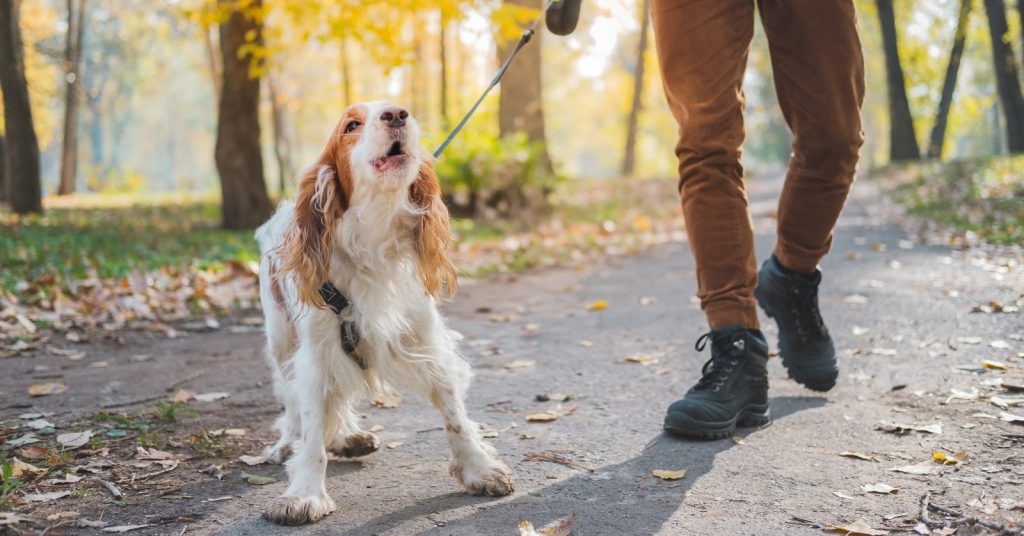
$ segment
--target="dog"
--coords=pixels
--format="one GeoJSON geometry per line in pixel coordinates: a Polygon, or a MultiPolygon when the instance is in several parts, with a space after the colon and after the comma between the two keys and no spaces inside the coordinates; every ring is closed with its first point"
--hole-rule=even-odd
{"type": "Polygon", "coordinates": [[[456,271],[450,255],[449,217],[429,153],[419,145],[420,127],[407,111],[391,103],[379,101],[347,107],[318,161],[298,176],[295,201],[282,203],[270,220],[255,232],[261,249],[260,296],[265,318],[267,355],[276,394],[286,409],[275,425],[281,437],[266,453],[273,462],[286,462],[290,485],[263,510],[264,518],[276,523],[292,525],[316,522],[337,508],[324,486],[328,451],[343,457],[364,456],[377,450],[381,443],[374,434],[361,430],[353,405],[370,394],[394,388],[422,393],[441,413],[451,454],[450,473],[470,494],[502,497],[515,491],[512,474],[467,415],[463,400],[473,372],[456,347],[461,335],[447,328],[437,301],[456,290],[456,271]]]}

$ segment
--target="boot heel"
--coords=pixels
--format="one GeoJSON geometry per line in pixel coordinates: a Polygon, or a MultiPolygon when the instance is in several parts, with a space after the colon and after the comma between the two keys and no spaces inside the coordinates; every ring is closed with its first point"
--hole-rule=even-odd
{"type": "Polygon", "coordinates": [[[754,411],[747,411],[738,419],[737,424],[738,427],[758,427],[767,424],[771,421],[770,413],[770,409],[766,409],[762,412],[754,411]]]}

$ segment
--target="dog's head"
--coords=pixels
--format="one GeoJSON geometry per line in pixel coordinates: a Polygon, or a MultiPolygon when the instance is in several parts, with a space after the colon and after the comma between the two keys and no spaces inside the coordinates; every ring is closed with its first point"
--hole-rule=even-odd
{"type": "Polygon", "coordinates": [[[318,306],[322,305],[317,290],[327,279],[331,252],[346,210],[361,197],[396,196],[396,202],[412,204],[418,219],[416,228],[419,269],[426,290],[437,297],[446,287],[452,293],[456,286],[455,268],[449,257],[449,215],[440,195],[440,187],[432,166],[432,156],[419,145],[420,131],[416,121],[406,110],[389,102],[376,101],[349,106],[335,128],[318,162],[298,177],[295,203],[295,219],[288,231],[281,252],[282,262],[281,273],[293,273],[301,301],[318,306]]]}

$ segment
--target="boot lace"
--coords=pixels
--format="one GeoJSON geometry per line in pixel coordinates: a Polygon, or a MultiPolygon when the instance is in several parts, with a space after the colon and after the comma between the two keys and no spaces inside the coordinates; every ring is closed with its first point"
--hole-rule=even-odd
{"type": "Polygon", "coordinates": [[[822,319],[818,303],[818,286],[807,286],[793,285],[790,290],[794,298],[791,305],[791,313],[797,333],[802,342],[806,343],[811,339],[821,339],[827,337],[828,332],[822,319]]]}
{"type": "Polygon", "coordinates": [[[703,389],[709,389],[713,392],[718,392],[739,364],[741,358],[746,349],[746,341],[742,338],[714,337],[714,333],[709,331],[701,336],[695,344],[695,349],[699,352],[705,349],[709,341],[712,345],[712,355],[702,368],[702,376],[694,388],[698,390],[703,389]]]}

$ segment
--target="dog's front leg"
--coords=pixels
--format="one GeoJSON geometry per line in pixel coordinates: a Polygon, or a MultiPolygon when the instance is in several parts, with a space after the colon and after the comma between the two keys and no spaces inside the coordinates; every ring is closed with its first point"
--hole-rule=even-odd
{"type": "Polygon", "coordinates": [[[263,512],[265,518],[278,524],[295,525],[316,522],[336,509],[336,505],[326,492],[325,477],[327,458],[324,439],[329,431],[332,435],[337,429],[336,414],[333,410],[333,396],[325,379],[329,377],[325,368],[329,358],[321,349],[304,344],[299,349],[294,359],[294,385],[301,426],[301,435],[294,453],[287,463],[289,486],[285,493],[271,502],[263,512]]]}

